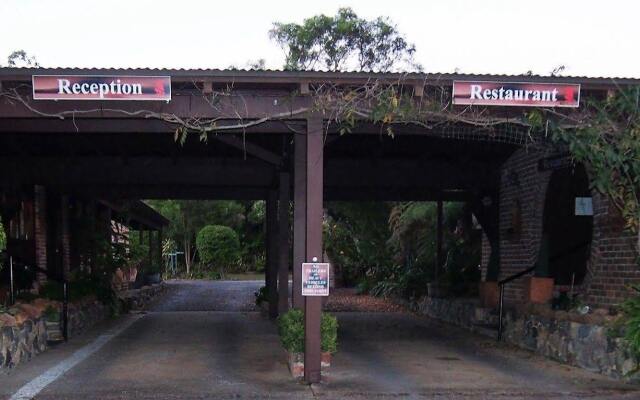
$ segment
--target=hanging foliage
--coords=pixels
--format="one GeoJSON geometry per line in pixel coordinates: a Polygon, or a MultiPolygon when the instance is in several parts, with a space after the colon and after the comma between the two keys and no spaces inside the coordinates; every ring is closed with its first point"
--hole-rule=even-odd
{"type": "Polygon", "coordinates": [[[575,162],[583,164],[589,173],[592,188],[607,196],[623,218],[626,228],[638,235],[638,249],[640,249],[640,111],[639,107],[640,95],[640,87],[619,88],[604,99],[585,99],[579,113],[563,115],[551,110],[537,110],[529,113],[529,120],[533,126],[550,134],[554,142],[567,147],[575,162]]]}

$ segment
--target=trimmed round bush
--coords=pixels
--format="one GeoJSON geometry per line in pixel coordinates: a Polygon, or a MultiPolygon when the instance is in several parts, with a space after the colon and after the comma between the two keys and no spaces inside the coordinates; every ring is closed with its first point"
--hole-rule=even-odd
{"type": "Polygon", "coordinates": [[[232,265],[237,262],[240,256],[240,242],[237,233],[229,227],[218,225],[207,225],[199,231],[196,237],[196,246],[202,263],[206,265],[210,265],[224,269],[232,265]]]}

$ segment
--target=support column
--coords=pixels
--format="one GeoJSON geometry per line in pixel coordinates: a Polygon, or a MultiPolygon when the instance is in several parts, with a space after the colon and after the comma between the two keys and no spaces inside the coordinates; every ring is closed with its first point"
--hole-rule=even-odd
{"type": "Polygon", "coordinates": [[[279,194],[278,217],[278,245],[279,249],[278,266],[278,312],[280,316],[289,310],[289,287],[288,283],[290,258],[289,233],[290,228],[289,219],[290,197],[290,176],[288,172],[281,172],[279,178],[279,194]]]}
{"type": "Polygon", "coordinates": [[[437,204],[437,208],[436,245],[436,260],[435,277],[437,281],[437,279],[442,267],[443,261],[443,201],[440,199],[438,199],[437,204]]]}
{"type": "MultiPolygon", "coordinates": [[[[47,227],[46,204],[46,190],[44,186],[36,185],[34,188],[34,208],[35,226],[34,239],[36,263],[37,267],[43,270],[47,270],[47,227]]],[[[36,273],[38,283],[43,283],[47,281],[47,278],[45,274],[41,272],[36,273]]]]}
{"type": "Polygon", "coordinates": [[[277,246],[277,204],[278,194],[276,190],[270,190],[266,202],[266,215],[267,229],[266,236],[267,254],[266,277],[266,281],[269,303],[269,314],[270,318],[276,318],[278,314],[277,270],[278,261],[277,246]]]}
{"type": "Polygon", "coordinates": [[[153,263],[153,232],[150,228],[148,231],[148,267],[151,267],[153,263]]]}
{"type": "Polygon", "coordinates": [[[159,271],[162,271],[163,257],[162,258],[163,240],[163,230],[161,226],[160,228],[159,226],[157,235],[158,237],[157,245],[158,261],[158,265],[159,271]]]}
{"type": "MultiPolygon", "coordinates": [[[[311,262],[315,259],[320,262],[323,256],[322,241],[323,201],[323,119],[318,115],[314,115],[307,120],[307,154],[306,219],[306,261],[311,262]]],[[[321,379],[321,335],[320,328],[322,304],[322,297],[305,297],[305,329],[304,378],[307,383],[318,383],[321,379]]]]}
{"type": "Polygon", "coordinates": [[[292,307],[301,310],[304,308],[304,300],[301,293],[301,271],[302,263],[305,262],[306,244],[306,155],[307,136],[303,134],[296,134],[294,140],[294,206],[293,247],[292,295],[292,307]]]}
{"type": "Polygon", "coordinates": [[[70,237],[69,214],[69,195],[62,195],[60,204],[61,208],[61,214],[60,212],[61,222],[62,268],[64,280],[68,278],[70,273],[71,259],[70,237]]]}

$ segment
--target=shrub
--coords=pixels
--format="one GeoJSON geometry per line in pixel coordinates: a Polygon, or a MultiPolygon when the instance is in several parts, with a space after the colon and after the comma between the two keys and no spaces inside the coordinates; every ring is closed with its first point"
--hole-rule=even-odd
{"type": "Polygon", "coordinates": [[[255,304],[259,306],[262,302],[268,302],[268,290],[266,286],[261,286],[258,291],[254,292],[255,300],[255,304]]]}
{"type": "Polygon", "coordinates": [[[215,225],[206,225],[198,234],[196,238],[196,246],[202,263],[208,265],[214,265],[222,270],[226,267],[228,267],[237,262],[240,256],[240,244],[238,235],[234,230],[227,226],[215,225]]]}
{"type": "MultiPolygon", "coordinates": [[[[98,300],[104,304],[109,304],[113,302],[114,296],[109,283],[103,280],[93,277],[83,276],[69,282],[69,301],[72,302],[78,301],[89,296],[95,296],[98,300]]],[[[63,283],[55,281],[48,281],[42,285],[39,291],[39,296],[50,300],[63,301],[63,283]]]]}
{"type": "MultiPolygon", "coordinates": [[[[304,353],[304,313],[300,310],[296,309],[292,309],[278,318],[278,331],[284,348],[291,353],[304,353]]],[[[337,330],[338,326],[337,319],[331,315],[323,313],[321,319],[321,351],[333,353],[337,352],[337,330]]]]}
{"type": "MultiPolygon", "coordinates": [[[[624,302],[621,307],[623,312],[624,326],[624,337],[628,345],[631,352],[638,361],[640,358],[640,285],[636,285],[632,287],[638,294],[624,302]]],[[[639,370],[637,369],[632,372],[636,372],[639,370]]]]}

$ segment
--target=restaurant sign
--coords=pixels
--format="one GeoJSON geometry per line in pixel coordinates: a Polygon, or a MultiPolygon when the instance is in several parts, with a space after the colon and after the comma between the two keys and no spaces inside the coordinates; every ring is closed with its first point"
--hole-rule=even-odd
{"type": "Polygon", "coordinates": [[[313,263],[302,263],[302,296],[329,296],[329,263],[319,263],[315,262],[313,263]]]}
{"type": "Polygon", "coordinates": [[[171,101],[171,78],[167,76],[97,76],[39,75],[32,75],[33,97],[36,100],[150,100],[171,101]]]}
{"type": "Polygon", "coordinates": [[[507,82],[470,81],[453,81],[453,104],[464,105],[509,106],[558,107],[569,107],[578,108],[580,99],[580,84],[574,84],[507,82]]]}

